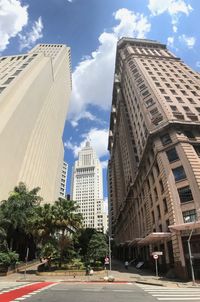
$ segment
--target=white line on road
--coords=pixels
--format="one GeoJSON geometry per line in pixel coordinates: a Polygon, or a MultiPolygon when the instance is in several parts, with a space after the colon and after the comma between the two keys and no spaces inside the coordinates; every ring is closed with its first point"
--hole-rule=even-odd
{"type": "Polygon", "coordinates": [[[114,292],[135,292],[133,290],[129,290],[123,289],[125,290],[111,290],[114,292]]]}
{"type": "Polygon", "coordinates": [[[181,295],[177,294],[155,294],[151,296],[158,297],[184,297],[188,296],[189,297],[194,296],[195,297],[199,297],[200,300],[200,294],[179,294],[181,295]]]}
{"type": "Polygon", "coordinates": [[[177,301],[175,300],[179,301],[177,300],[182,301],[180,300],[191,301],[196,300],[200,301],[200,297],[192,297],[186,298],[180,297],[182,298],[178,297],[179,298],[174,297],[172,298],[157,298],[158,300],[163,301],[177,301]]]}

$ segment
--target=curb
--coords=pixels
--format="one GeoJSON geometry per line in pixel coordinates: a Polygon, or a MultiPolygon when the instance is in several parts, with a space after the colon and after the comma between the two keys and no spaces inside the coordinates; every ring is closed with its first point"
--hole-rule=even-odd
{"type": "Polygon", "coordinates": [[[165,285],[152,282],[144,281],[135,281],[135,283],[144,284],[150,285],[161,286],[165,286],[165,285]]]}
{"type": "Polygon", "coordinates": [[[32,282],[30,283],[35,282],[47,282],[49,281],[43,280],[35,280],[29,279],[31,280],[25,279],[27,280],[23,279],[19,279],[14,282],[23,282],[27,283],[32,282]]]}

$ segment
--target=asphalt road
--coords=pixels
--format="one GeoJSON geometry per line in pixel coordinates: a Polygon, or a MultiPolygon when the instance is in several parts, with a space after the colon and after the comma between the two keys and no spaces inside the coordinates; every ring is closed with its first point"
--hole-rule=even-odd
{"type": "MultiPolygon", "coordinates": [[[[74,284],[60,283],[62,284],[57,284],[45,289],[45,288],[35,294],[28,297],[25,297],[24,301],[31,302],[134,302],[154,302],[158,300],[138,286],[131,284],[74,284]]],[[[16,301],[22,301],[23,298],[19,299],[14,300],[16,301]]]]}
{"type": "Polygon", "coordinates": [[[127,283],[126,284],[112,283],[70,283],[43,282],[29,283],[0,282],[0,302],[18,302],[22,301],[29,302],[151,302],[166,301],[171,302],[182,301],[182,302],[186,301],[190,302],[195,301],[200,302],[200,288],[198,287],[177,288],[143,284],[127,283]]]}

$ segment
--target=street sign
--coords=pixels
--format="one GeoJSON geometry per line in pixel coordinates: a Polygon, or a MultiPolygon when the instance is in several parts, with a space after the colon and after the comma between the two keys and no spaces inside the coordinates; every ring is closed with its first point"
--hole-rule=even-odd
{"type": "Polygon", "coordinates": [[[156,252],[152,252],[152,256],[155,255],[159,255],[157,256],[163,255],[163,252],[161,251],[154,251],[156,252]]]}
{"type": "Polygon", "coordinates": [[[156,255],[153,255],[154,260],[155,259],[158,259],[158,255],[154,254],[156,255]]]}
{"type": "Polygon", "coordinates": [[[105,265],[108,264],[109,264],[109,258],[107,256],[104,260],[105,265]]]}

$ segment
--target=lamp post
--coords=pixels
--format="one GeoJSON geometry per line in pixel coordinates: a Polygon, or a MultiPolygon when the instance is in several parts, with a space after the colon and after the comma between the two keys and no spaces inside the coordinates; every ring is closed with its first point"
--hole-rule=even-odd
{"type": "Polygon", "coordinates": [[[111,274],[112,265],[112,261],[111,256],[112,258],[111,246],[111,242],[113,239],[109,234],[109,243],[108,241],[109,245],[109,270],[111,274]]]}
{"type": "Polygon", "coordinates": [[[190,233],[189,237],[187,241],[188,246],[189,258],[191,271],[193,286],[194,286],[196,285],[194,271],[192,257],[191,251],[191,247],[190,242],[194,228],[193,228],[190,233]]]}
{"type": "MultiPolygon", "coordinates": [[[[192,256],[191,249],[191,245],[190,243],[193,232],[195,228],[196,223],[199,219],[199,215],[200,209],[197,209],[196,212],[194,223],[194,224],[193,228],[192,228],[189,236],[187,241],[189,257],[190,267],[191,271],[192,279],[193,286],[197,286],[196,285],[194,270],[192,256]]],[[[190,216],[188,216],[185,218],[185,222],[189,220],[190,220],[190,216]]]]}

